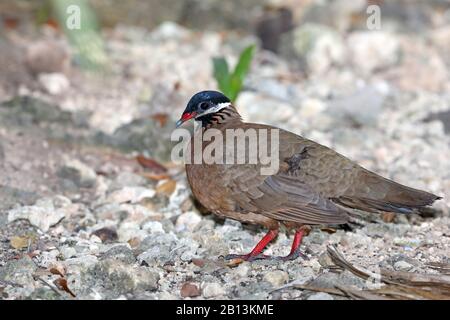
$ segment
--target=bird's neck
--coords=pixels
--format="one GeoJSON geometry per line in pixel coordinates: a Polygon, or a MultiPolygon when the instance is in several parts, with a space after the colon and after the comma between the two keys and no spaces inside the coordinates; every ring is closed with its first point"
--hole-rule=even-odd
{"type": "Polygon", "coordinates": [[[227,124],[231,122],[242,122],[241,117],[237,111],[234,106],[230,105],[230,106],[223,109],[215,113],[208,114],[196,119],[201,121],[203,128],[209,128],[222,125],[227,124]]]}

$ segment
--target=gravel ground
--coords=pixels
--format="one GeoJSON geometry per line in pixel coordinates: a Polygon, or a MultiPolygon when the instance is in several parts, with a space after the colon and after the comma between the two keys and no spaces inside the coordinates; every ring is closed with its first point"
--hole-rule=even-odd
{"type": "MultiPolygon", "coordinates": [[[[0,88],[0,236],[0,299],[344,299],[340,296],[292,288],[289,284],[309,284],[332,288],[337,284],[363,289],[371,285],[347,271],[336,271],[326,252],[327,245],[336,244],[352,264],[377,272],[380,268],[430,274],[439,274],[429,264],[435,262],[448,263],[450,240],[450,142],[448,116],[450,112],[448,47],[450,34],[449,26],[424,31],[421,35],[379,31],[353,31],[344,35],[321,25],[307,25],[293,31],[280,56],[261,50],[257,54],[245,87],[236,104],[244,119],[279,126],[331,147],[368,168],[396,181],[443,196],[428,215],[394,216],[354,213],[357,217],[349,229],[314,229],[301,246],[309,258],[287,262],[261,261],[230,266],[219,256],[249,251],[264,234],[264,230],[229,220],[223,221],[202,210],[193,200],[181,165],[170,162],[170,135],[176,119],[193,93],[215,86],[209,62],[212,56],[223,55],[236,62],[236,53],[255,38],[235,35],[192,31],[167,22],[151,32],[129,27],[118,27],[104,34],[112,65],[105,75],[81,73],[76,67],[24,78],[20,86],[0,88]],[[322,27],[317,43],[303,49],[294,45],[304,37],[316,32],[322,27]],[[154,159],[164,166],[140,165],[136,155],[154,159]]],[[[267,250],[268,254],[282,255],[288,252],[292,235],[282,233],[267,250]]],[[[53,41],[46,50],[55,46],[66,48],[64,41],[49,40],[52,35],[41,35],[42,39],[31,41],[29,47],[37,46],[40,41],[53,41]]],[[[10,76],[4,72],[1,83],[10,76]]]]}

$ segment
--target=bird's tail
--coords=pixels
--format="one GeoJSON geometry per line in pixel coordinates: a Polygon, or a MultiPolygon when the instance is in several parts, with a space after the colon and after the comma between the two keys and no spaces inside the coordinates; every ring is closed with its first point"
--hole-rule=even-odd
{"type": "Polygon", "coordinates": [[[408,187],[374,174],[370,173],[370,178],[365,180],[366,182],[364,186],[361,186],[361,191],[351,195],[345,195],[332,199],[337,203],[346,207],[363,210],[371,212],[376,212],[383,211],[407,214],[417,211],[432,204],[441,197],[428,192],[408,187]]]}

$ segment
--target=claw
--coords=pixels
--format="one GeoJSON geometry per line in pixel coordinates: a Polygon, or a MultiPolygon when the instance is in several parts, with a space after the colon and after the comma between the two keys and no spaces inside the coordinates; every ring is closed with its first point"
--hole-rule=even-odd
{"type": "Polygon", "coordinates": [[[256,255],[247,254],[243,255],[235,254],[230,254],[223,257],[226,260],[239,260],[251,262],[251,261],[267,259],[271,259],[273,257],[266,255],[262,254],[256,255]]]}

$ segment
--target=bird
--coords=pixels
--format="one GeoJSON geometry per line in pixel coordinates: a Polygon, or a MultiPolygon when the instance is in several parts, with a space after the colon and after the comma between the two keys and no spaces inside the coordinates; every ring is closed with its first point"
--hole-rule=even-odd
{"type": "MultiPolygon", "coordinates": [[[[236,220],[243,223],[260,225],[268,229],[267,233],[248,254],[228,254],[224,259],[240,259],[240,261],[252,261],[262,259],[276,259],[287,261],[307,256],[300,251],[301,242],[314,226],[346,224],[349,220],[349,209],[357,209],[373,213],[388,212],[408,214],[430,205],[441,197],[428,192],[412,188],[395,182],[366,169],[330,148],[288,131],[268,125],[244,122],[231,100],[221,92],[210,90],[199,92],[192,96],[176,125],[178,128],[184,123],[193,119],[200,124],[188,144],[192,146],[197,135],[203,135],[212,130],[223,133],[224,141],[226,137],[226,130],[248,129],[267,130],[279,129],[278,171],[272,174],[261,174],[261,163],[213,163],[206,161],[185,163],[187,180],[194,196],[207,210],[221,217],[236,220]],[[288,230],[296,230],[289,254],[281,257],[272,257],[263,254],[264,248],[277,237],[282,226],[288,230]]],[[[212,142],[205,139],[201,144],[201,152],[212,142]]],[[[189,155],[195,155],[192,147],[189,155]]]]}

